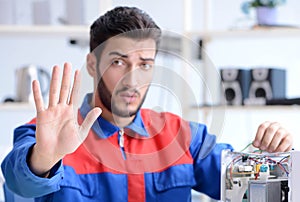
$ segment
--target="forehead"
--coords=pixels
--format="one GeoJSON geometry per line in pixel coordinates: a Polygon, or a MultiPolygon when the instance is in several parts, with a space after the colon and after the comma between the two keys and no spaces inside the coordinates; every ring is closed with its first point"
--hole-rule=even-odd
{"type": "Polygon", "coordinates": [[[154,40],[150,38],[146,39],[135,39],[124,37],[113,37],[106,41],[104,50],[103,51],[102,55],[106,55],[113,51],[115,51],[119,52],[123,54],[129,55],[132,53],[141,53],[145,55],[146,56],[153,57],[155,56],[156,48],[156,44],[154,40]]]}

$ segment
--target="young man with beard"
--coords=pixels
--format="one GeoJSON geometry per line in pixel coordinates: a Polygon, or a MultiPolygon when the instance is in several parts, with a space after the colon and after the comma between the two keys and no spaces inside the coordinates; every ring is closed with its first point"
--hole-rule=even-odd
{"type": "MultiPolygon", "coordinates": [[[[215,136],[208,134],[205,125],[186,121],[171,113],[158,113],[148,109],[141,109],[144,100],[153,76],[155,58],[161,34],[161,30],[147,14],[137,8],[123,7],[117,7],[96,20],[91,27],[90,47],[91,51],[87,56],[87,69],[94,82],[94,90],[93,94],[87,94],[77,114],[76,105],[78,98],[80,82],[79,70],[75,72],[73,86],[70,91],[71,75],[71,64],[64,64],[62,81],[60,82],[60,69],[57,65],[53,68],[48,107],[44,106],[38,82],[33,81],[33,90],[37,114],[36,118],[29,123],[17,128],[14,135],[14,147],[2,164],[2,168],[6,181],[7,186],[16,193],[23,196],[36,198],[36,201],[105,201],[109,202],[136,201],[140,202],[165,201],[191,201],[191,189],[204,193],[216,199],[220,199],[220,157],[222,149],[233,149],[229,144],[217,144],[215,136]]],[[[257,147],[269,151],[287,151],[291,149],[292,143],[291,135],[277,123],[265,122],[259,127],[253,144],[257,147]]]]}

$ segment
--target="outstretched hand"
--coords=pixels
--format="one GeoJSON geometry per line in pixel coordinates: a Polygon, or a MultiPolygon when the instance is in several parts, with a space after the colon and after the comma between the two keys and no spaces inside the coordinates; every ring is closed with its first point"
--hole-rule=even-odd
{"type": "Polygon", "coordinates": [[[60,69],[58,66],[54,66],[50,85],[49,96],[49,105],[46,109],[44,105],[43,99],[38,81],[33,81],[32,87],[37,114],[36,121],[36,144],[34,145],[29,163],[32,171],[38,175],[44,175],[61,159],[66,155],[72,153],[80,146],[87,136],[89,130],[94,122],[101,113],[101,108],[95,108],[90,111],[81,125],[78,124],[77,119],[77,108],[76,108],[79,96],[80,78],[80,71],[75,71],[73,87],[70,93],[71,85],[71,65],[65,62],[64,66],[62,80],[60,84],[60,69]]]}
{"type": "Polygon", "coordinates": [[[264,150],[270,152],[284,152],[289,151],[292,149],[293,139],[291,134],[277,122],[263,122],[258,128],[255,139],[253,142],[253,146],[254,146],[262,150],[264,150]]]}

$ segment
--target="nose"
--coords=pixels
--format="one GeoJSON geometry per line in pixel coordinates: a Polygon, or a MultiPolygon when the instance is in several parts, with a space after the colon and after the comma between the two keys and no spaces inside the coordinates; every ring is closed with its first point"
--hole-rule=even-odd
{"type": "Polygon", "coordinates": [[[131,66],[125,74],[122,80],[122,84],[125,86],[129,88],[134,88],[138,86],[140,80],[138,72],[138,68],[136,68],[132,66],[131,66]]]}

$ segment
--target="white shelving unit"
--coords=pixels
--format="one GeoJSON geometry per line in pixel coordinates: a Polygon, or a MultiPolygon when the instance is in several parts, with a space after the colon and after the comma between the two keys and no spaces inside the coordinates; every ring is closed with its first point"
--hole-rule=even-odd
{"type": "MultiPolygon", "coordinates": [[[[191,38],[196,37],[202,40],[203,50],[206,51],[207,46],[209,46],[211,42],[219,41],[223,40],[240,40],[244,39],[247,40],[249,39],[254,40],[259,39],[274,40],[279,39],[281,40],[285,38],[290,40],[295,39],[300,39],[300,28],[291,28],[285,27],[279,28],[257,28],[249,30],[224,30],[214,31],[192,32],[187,32],[186,35],[191,38]]],[[[215,71],[215,67],[211,67],[213,65],[208,57],[207,53],[203,54],[203,60],[202,64],[204,79],[208,82],[207,85],[211,87],[209,88],[216,91],[211,92],[219,101],[219,86],[220,78],[219,73],[215,71]]],[[[207,100],[207,95],[204,91],[203,98],[207,100]]],[[[226,52],[228,53],[224,53],[224,57],[230,53],[226,52]]],[[[214,103],[206,103],[209,104],[218,104],[218,102],[214,103]]],[[[232,64],[233,66],[236,64],[232,64]]]]}
{"type": "MultiPolygon", "coordinates": [[[[246,28],[240,29],[216,30],[212,29],[213,15],[213,9],[217,1],[205,0],[203,2],[203,7],[201,11],[204,23],[201,31],[194,31],[191,27],[191,21],[193,14],[195,11],[192,0],[185,1],[184,14],[184,35],[191,39],[201,39],[202,41],[203,50],[206,51],[210,44],[220,41],[224,41],[247,40],[257,40],[266,39],[266,41],[271,40],[277,40],[284,41],[284,39],[293,40],[300,40],[300,27],[287,26],[269,27],[255,27],[247,29],[246,28]]],[[[198,68],[201,68],[201,72],[206,83],[211,92],[209,96],[205,90],[203,90],[202,98],[204,99],[204,104],[219,104],[220,97],[220,86],[219,88],[220,78],[219,73],[215,68],[210,60],[206,54],[203,55],[202,65],[198,68]],[[208,101],[208,96],[214,97],[216,101],[208,101]]],[[[183,53],[188,60],[192,60],[191,50],[183,45],[183,53]]],[[[230,45],[229,43],[228,52],[224,52],[224,57],[230,55],[230,45]]],[[[269,53],[265,53],[266,55],[269,53]]],[[[232,64],[233,66],[236,64],[232,64]]]]}
{"type": "MultiPolygon", "coordinates": [[[[184,27],[183,34],[187,37],[191,39],[201,39],[204,52],[202,62],[200,67],[199,65],[199,71],[202,74],[207,86],[210,90],[210,96],[204,89],[203,92],[202,97],[204,101],[204,104],[213,104],[211,105],[219,104],[220,96],[220,86],[219,88],[220,78],[219,73],[213,65],[214,61],[210,61],[206,52],[208,47],[213,43],[220,41],[227,41],[244,40],[257,40],[266,39],[266,41],[271,40],[275,40],[279,39],[282,41],[285,39],[294,40],[300,40],[300,27],[293,26],[263,27],[253,27],[238,29],[216,30],[212,28],[212,22],[214,21],[213,10],[217,3],[217,1],[207,0],[203,0],[203,5],[202,10],[198,11],[198,12],[202,13],[201,17],[203,18],[203,25],[201,31],[194,31],[191,22],[193,14],[195,11],[192,4],[196,2],[192,0],[185,0],[184,3],[184,27]],[[215,100],[208,100],[209,96],[215,100]]],[[[187,46],[186,47],[184,43],[182,46],[183,52],[184,57],[188,59],[188,60],[192,60],[193,55],[187,46]]],[[[230,43],[229,45],[228,52],[224,52],[224,57],[230,55],[230,43]]],[[[233,66],[236,64],[232,64],[233,66]]]]}

